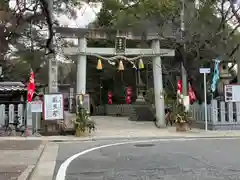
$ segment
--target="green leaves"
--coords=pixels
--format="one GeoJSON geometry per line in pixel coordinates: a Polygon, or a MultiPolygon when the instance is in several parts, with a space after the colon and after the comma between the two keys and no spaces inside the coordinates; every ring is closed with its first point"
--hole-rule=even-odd
{"type": "Polygon", "coordinates": [[[103,26],[106,27],[112,27],[116,28],[121,29],[138,26],[139,25],[145,21],[153,20],[157,22],[158,20],[162,21],[163,19],[167,20],[172,18],[175,13],[177,9],[177,1],[175,0],[148,0],[128,1],[122,4],[120,1],[116,0],[106,0],[104,1],[103,2],[103,6],[101,12],[99,13],[98,18],[97,25],[103,26]]]}

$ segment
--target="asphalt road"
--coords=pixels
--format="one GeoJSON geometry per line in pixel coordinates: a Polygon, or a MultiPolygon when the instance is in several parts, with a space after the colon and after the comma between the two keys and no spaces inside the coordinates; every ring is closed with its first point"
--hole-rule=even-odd
{"type": "MultiPolygon", "coordinates": [[[[72,161],[67,169],[65,180],[229,180],[240,180],[240,139],[223,139],[219,140],[215,139],[199,140],[175,141],[171,140],[167,141],[140,143],[127,144],[99,149],[80,156],[72,161]]],[[[96,142],[82,142],[64,143],[60,144],[58,156],[55,169],[55,175],[62,163],[69,157],[84,150],[105,144],[116,143],[112,141],[98,141],[96,142]]]]}

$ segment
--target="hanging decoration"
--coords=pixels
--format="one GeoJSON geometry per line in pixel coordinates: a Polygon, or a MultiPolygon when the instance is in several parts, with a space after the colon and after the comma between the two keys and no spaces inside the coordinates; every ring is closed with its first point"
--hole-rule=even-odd
{"type": "Polygon", "coordinates": [[[132,97],[132,87],[128,86],[127,88],[126,86],[126,92],[125,90],[126,98],[126,104],[131,104],[132,99],[131,95],[132,97]]]}
{"type": "Polygon", "coordinates": [[[98,70],[102,70],[103,69],[101,59],[98,59],[98,61],[96,69],[98,70]]]}
{"type": "Polygon", "coordinates": [[[112,99],[113,95],[111,91],[108,91],[108,104],[111,105],[113,103],[112,99]]]}
{"type": "Polygon", "coordinates": [[[138,68],[139,69],[144,69],[144,64],[142,59],[139,59],[138,68]]]}
{"type": "Polygon", "coordinates": [[[122,60],[121,61],[120,59],[119,64],[118,70],[120,71],[124,71],[124,66],[122,60]]]}

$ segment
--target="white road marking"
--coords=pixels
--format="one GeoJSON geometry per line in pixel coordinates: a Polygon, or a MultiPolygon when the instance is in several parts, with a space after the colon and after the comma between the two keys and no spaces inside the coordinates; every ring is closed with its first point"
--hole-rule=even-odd
{"type": "Polygon", "coordinates": [[[67,169],[71,162],[77,158],[81,156],[90,152],[104,148],[110,147],[123,145],[127,144],[142,143],[156,142],[173,141],[186,141],[201,140],[205,140],[228,139],[240,139],[238,138],[177,138],[175,139],[159,139],[147,140],[131,141],[109,144],[104,145],[88,149],[80,152],[70,157],[62,163],[58,171],[56,176],[56,180],[65,180],[66,174],[67,169]]]}

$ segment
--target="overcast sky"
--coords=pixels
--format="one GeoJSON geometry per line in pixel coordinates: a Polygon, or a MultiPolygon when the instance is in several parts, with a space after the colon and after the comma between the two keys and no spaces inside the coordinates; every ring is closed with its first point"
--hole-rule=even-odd
{"type": "Polygon", "coordinates": [[[71,27],[83,27],[87,26],[87,25],[95,20],[96,16],[96,14],[100,12],[101,7],[100,3],[94,6],[95,5],[90,5],[86,3],[80,8],[82,9],[76,9],[77,13],[77,19],[73,20],[71,20],[65,15],[60,16],[59,20],[62,25],[67,25],[71,27]]]}
{"type": "MultiPolygon", "coordinates": [[[[93,22],[96,18],[96,13],[97,15],[100,11],[101,7],[101,3],[90,4],[85,3],[79,9],[75,8],[76,13],[77,17],[76,19],[70,18],[63,14],[60,16],[55,16],[59,21],[61,26],[76,27],[86,27],[89,23],[93,22]]],[[[9,4],[11,9],[16,9],[16,0],[10,0],[10,4],[9,4]]],[[[60,59],[64,58],[61,52],[56,54],[59,58],[60,59]],[[62,57],[62,58],[60,57],[61,55],[62,57]]],[[[17,51],[17,49],[10,45],[11,52],[13,51],[17,51]]],[[[46,30],[40,30],[42,34],[46,34],[49,32],[46,30]]],[[[71,39],[71,40],[74,44],[77,44],[77,39],[71,39]]],[[[29,42],[29,46],[30,41],[28,39],[24,39],[24,41],[27,45],[28,40],[29,42]]],[[[23,2],[28,1],[26,2],[31,2],[31,0],[23,0],[23,2]]],[[[22,8],[24,7],[23,5],[22,8]]],[[[69,40],[70,40],[70,39],[66,39],[69,40]]]]}
{"type": "MultiPolygon", "coordinates": [[[[80,9],[75,8],[75,9],[77,13],[77,19],[74,20],[69,18],[65,15],[61,15],[61,16],[57,18],[60,22],[61,25],[63,25],[71,27],[83,27],[87,26],[87,25],[95,20],[97,12],[98,14],[101,8],[101,4],[99,3],[93,5],[85,3],[80,9]]],[[[16,5],[16,0],[11,0],[10,3],[10,8],[14,9],[14,8],[16,5]]],[[[0,0],[1,1],[3,0],[0,0]]]]}

